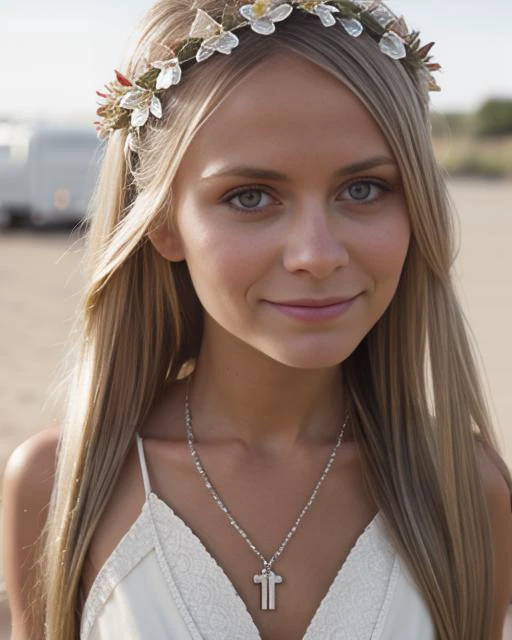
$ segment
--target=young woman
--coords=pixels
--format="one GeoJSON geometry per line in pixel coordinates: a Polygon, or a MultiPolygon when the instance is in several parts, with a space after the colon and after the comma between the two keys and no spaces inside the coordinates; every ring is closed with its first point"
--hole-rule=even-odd
{"type": "Polygon", "coordinates": [[[11,459],[4,479],[6,576],[10,593],[14,638],[84,639],[245,639],[500,640],[507,605],[512,595],[510,473],[499,455],[451,274],[455,251],[446,187],[432,150],[427,93],[436,87],[429,50],[385,5],[369,0],[330,2],[251,2],[161,0],[151,9],[126,70],[103,92],[98,129],[109,138],[85,256],[87,288],[78,316],[66,418],[60,432],[45,432],[24,443],[11,459]],[[40,545],[29,555],[26,536],[40,545]],[[16,537],[23,518],[28,535],[16,537]]]}

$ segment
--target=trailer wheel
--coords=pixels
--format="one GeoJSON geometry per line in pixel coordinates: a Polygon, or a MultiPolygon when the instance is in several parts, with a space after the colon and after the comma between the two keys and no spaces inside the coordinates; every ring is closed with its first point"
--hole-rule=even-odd
{"type": "Polygon", "coordinates": [[[48,223],[44,216],[42,216],[36,212],[30,211],[27,219],[30,227],[41,230],[47,227],[48,223]]]}
{"type": "Polygon", "coordinates": [[[12,217],[9,211],[5,209],[1,208],[0,209],[0,230],[7,229],[11,227],[12,223],[12,217]]]}

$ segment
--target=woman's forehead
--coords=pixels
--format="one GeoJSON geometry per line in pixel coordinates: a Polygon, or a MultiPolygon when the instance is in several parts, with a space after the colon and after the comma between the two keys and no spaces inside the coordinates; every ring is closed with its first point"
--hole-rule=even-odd
{"type": "Polygon", "coordinates": [[[241,163],[249,159],[265,162],[298,154],[313,161],[320,155],[326,158],[339,156],[342,151],[349,157],[356,152],[360,157],[391,154],[382,132],[364,105],[344,84],[316,65],[297,56],[279,56],[258,65],[229,93],[207,119],[197,133],[186,154],[188,160],[203,167],[227,157],[232,161],[241,163]]]}

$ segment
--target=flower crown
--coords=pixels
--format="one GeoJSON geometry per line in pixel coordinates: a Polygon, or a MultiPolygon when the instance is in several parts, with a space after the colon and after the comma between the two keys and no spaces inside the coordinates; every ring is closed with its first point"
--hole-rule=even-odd
{"type": "Polygon", "coordinates": [[[179,84],[182,76],[181,65],[191,60],[202,62],[215,53],[229,54],[239,43],[238,37],[233,32],[248,25],[255,32],[262,35],[269,35],[275,32],[275,23],[283,21],[291,15],[294,9],[316,16],[326,28],[339,24],[350,37],[357,38],[366,30],[378,42],[381,52],[395,60],[407,59],[410,65],[415,69],[426,92],[440,90],[431,72],[441,69],[439,64],[431,62],[430,51],[434,42],[421,46],[418,31],[410,31],[403,17],[398,17],[380,0],[339,0],[335,1],[307,0],[257,0],[238,7],[231,2],[224,7],[221,22],[217,22],[204,10],[198,8],[189,32],[189,37],[175,44],[168,59],[149,62],[144,73],[132,81],[116,70],[116,80],[106,85],[107,92],[96,92],[103,99],[96,113],[100,118],[95,124],[99,139],[107,139],[115,129],[128,129],[125,151],[137,151],[137,137],[151,115],[158,119],[163,118],[161,95],[173,85],[179,84]]]}

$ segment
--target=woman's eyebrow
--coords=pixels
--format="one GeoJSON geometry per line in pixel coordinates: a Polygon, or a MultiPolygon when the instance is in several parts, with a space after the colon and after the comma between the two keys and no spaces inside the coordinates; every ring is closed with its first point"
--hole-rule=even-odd
{"type": "MultiPolygon", "coordinates": [[[[273,170],[241,165],[235,166],[229,166],[215,173],[203,173],[200,178],[206,180],[214,178],[227,177],[241,177],[288,182],[292,181],[286,174],[273,170]]],[[[343,167],[334,173],[333,178],[341,177],[383,165],[392,165],[396,166],[396,162],[391,157],[380,155],[361,161],[343,167]]]]}

